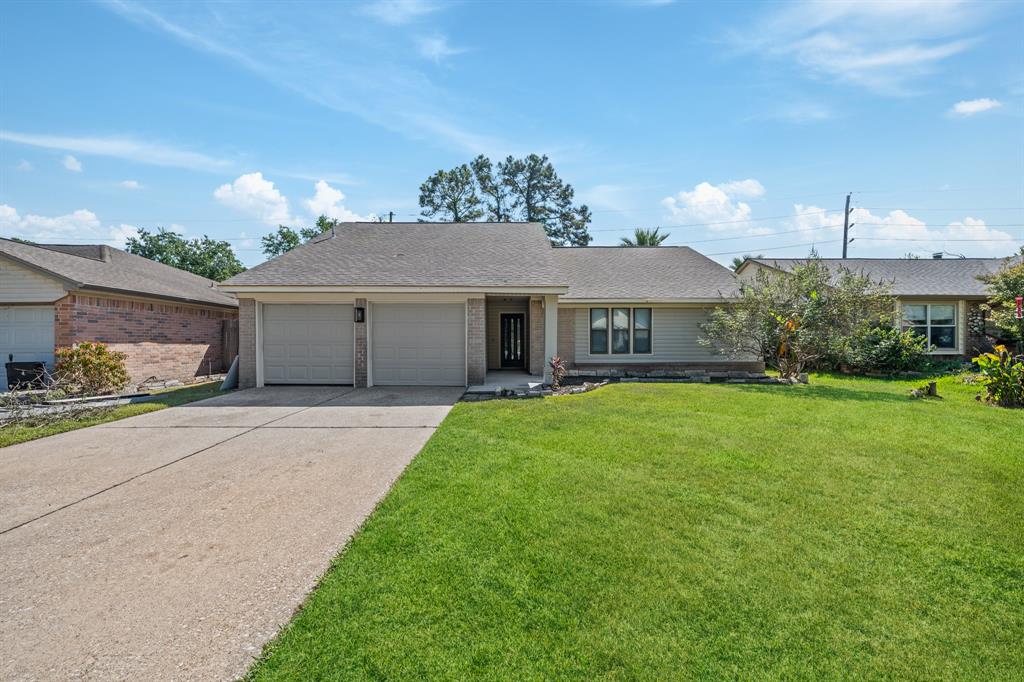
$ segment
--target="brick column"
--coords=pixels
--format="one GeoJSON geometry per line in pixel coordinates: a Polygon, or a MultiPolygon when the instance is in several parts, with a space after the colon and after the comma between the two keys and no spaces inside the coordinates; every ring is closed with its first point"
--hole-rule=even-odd
{"type": "Polygon", "coordinates": [[[544,310],[541,298],[531,298],[529,305],[529,368],[530,373],[534,375],[542,375],[545,367],[544,354],[544,310]]]}
{"type": "Polygon", "coordinates": [[[467,299],[466,331],[467,335],[467,381],[469,385],[480,385],[485,383],[487,366],[486,347],[486,328],[485,299],[481,298],[467,299]]]}
{"type": "Polygon", "coordinates": [[[552,369],[548,361],[557,354],[558,318],[558,297],[554,295],[546,295],[544,299],[544,365],[543,374],[545,383],[550,383],[552,379],[552,369]]]}
{"type": "Polygon", "coordinates": [[[254,299],[240,298],[239,306],[239,388],[253,388],[256,384],[256,303],[254,299]]]}
{"type": "MultiPolygon", "coordinates": [[[[367,322],[369,312],[364,317],[364,322],[354,323],[355,328],[354,347],[354,386],[358,388],[366,388],[368,384],[368,355],[367,322]]],[[[363,298],[357,298],[354,303],[355,307],[367,308],[367,300],[363,298]]]]}

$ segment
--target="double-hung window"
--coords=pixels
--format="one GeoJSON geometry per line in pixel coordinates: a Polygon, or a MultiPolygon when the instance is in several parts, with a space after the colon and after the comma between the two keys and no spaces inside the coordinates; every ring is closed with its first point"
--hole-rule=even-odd
{"type": "Polygon", "coordinates": [[[590,308],[590,355],[605,354],[624,355],[635,354],[650,354],[652,350],[651,336],[652,332],[652,308],[615,307],[617,308],[590,308]]]}
{"type": "Polygon", "coordinates": [[[956,348],[957,331],[956,326],[956,305],[951,303],[940,304],[904,304],[902,308],[902,324],[904,330],[911,329],[917,334],[926,338],[929,344],[939,350],[950,350],[956,348]]]}

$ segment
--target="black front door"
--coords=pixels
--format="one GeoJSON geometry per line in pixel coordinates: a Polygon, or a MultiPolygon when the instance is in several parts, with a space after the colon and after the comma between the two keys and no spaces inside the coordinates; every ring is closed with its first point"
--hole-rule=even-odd
{"type": "Polygon", "coordinates": [[[525,315],[521,313],[500,313],[500,335],[501,368],[525,368],[525,315]]]}

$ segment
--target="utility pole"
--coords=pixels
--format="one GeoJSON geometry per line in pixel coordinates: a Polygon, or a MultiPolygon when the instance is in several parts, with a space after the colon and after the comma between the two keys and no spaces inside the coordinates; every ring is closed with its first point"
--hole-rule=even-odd
{"type": "Polygon", "coordinates": [[[844,217],[844,230],[843,237],[842,258],[847,259],[848,244],[851,241],[848,236],[849,234],[849,229],[853,226],[849,221],[849,217],[851,213],[850,205],[852,193],[848,193],[845,204],[844,217]]]}
{"type": "Polygon", "coordinates": [[[388,223],[389,221],[389,223],[393,222],[393,211],[389,211],[388,215],[389,217],[388,223]]]}

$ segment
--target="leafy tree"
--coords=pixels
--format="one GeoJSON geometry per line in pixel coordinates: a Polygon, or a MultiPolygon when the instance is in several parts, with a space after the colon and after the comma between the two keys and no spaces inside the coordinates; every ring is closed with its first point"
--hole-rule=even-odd
{"type": "Polygon", "coordinates": [[[780,371],[783,377],[791,379],[823,359],[849,357],[852,347],[873,325],[890,323],[897,305],[888,285],[841,266],[832,271],[815,255],[786,273],[760,269],[753,281],[742,286],[737,300],[723,300],[723,305],[715,308],[702,328],[704,335],[699,342],[733,358],[754,356],[780,371]]]}
{"type": "Polygon", "coordinates": [[[484,216],[495,222],[525,221],[544,223],[550,241],[557,245],[583,246],[592,241],[587,228],[593,216],[586,205],[575,205],[573,188],[559,178],[547,156],[532,155],[519,159],[510,156],[495,165],[485,156],[479,156],[468,165],[464,164],[449,171],[439,170],[420,186],[420,202],[423,217],[455,222],[477,220],[484,216]]]}
{"type": "Polygon", "coordinates": [[[634,237],[622,237],[620,246],[629,247],[653,247],[660,246],[670,235],[670,233],[660,234],[660,226],[652,230],[639,228],[634,229],[634,237]]]}
{"type": "Polygon", "coordinates": [[[140,256],[217,281],[222,281],[245,270],[229,243],[212,239],[205,235],[201,238],[186,239],[177,233],[159,227],[155,233],[140,228],[138,236],[127,239],[126,250],[130,253],[140,256]]]}
{"type": "Polygon", "coordinates": [[[301,228],[297,230],[281,224],[276,231],[262,237],[263,253],[269,258],[277,257],[295,248],[301,244],[337,226],[339,221],[329,218],[325,215],[320,215],[317,220],[314,227],[301,228]]]}
{"type": "Polygon", "coordinates": [[[1015,319],[1016,309],[1015,297],[1024,295],[1024,247],[1022,247],[1017,258],[1008,258],[998,272],[978,277],[985,284],[990,296],[984,308],[989,314],[995,325],[1006,332],[1010,338],[1017,341],[1019,351],[1024,352],[1024,320],[1015,319]]]}
{"type": "Polygon", "coordinates": [[[421,185],[419,201],[423,216],[449,222],[468,222],[477,220],[485,214],[481,207],[482,203],[477,193],[477,188],[473,172],[468,165],[464,164],[449,171],[439,170],[421,185]]]}
{"type": "Polygon", "coordinates": [[[748,259],[760,259],[765,257],[761,254],[753,255],[749,254],[745,254],[741,257],[733,257],[731,265],[731,269],[735,271],[748,259]]]}

